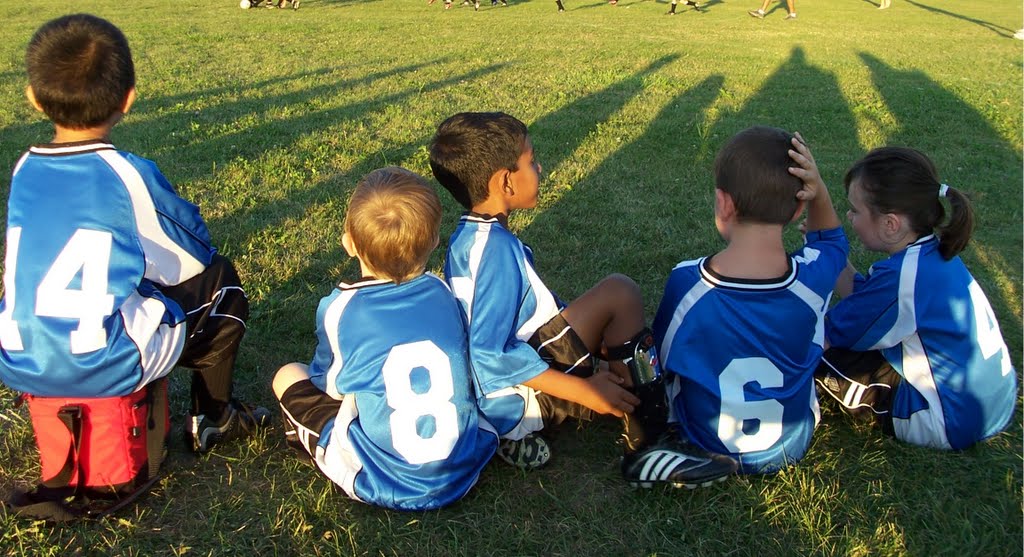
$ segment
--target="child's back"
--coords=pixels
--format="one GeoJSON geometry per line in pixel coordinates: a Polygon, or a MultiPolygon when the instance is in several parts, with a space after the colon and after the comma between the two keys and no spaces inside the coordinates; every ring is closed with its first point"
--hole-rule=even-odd
{"type": "Polygon", "coordinates": [[[848,245],[823,184],[813,183],[801,190],[801,180],[789,173],[791,136],[780,130],[754,127],[736,136],[720,153],[716,162],[716,224],[730,245],[717,255],[680,263],[671,273],[653,326],[663,365],[673,379],[669,389],[675,415],[690,439],[706,449],[736,457],[744,473],[772,472],[799,460],[806,451],[819,415],[812,377],[823,350],[823,316],[835,281],[845,264],[848,245]],[[788,257],[782,246],[782,228],[802,210],[797,196],[800,191],[811,191],[809,214],[805,247],[788,257]]]}
{"type": "Polygon", "coordinates": [[[317,347],[309,367],[295,362],[280,368],[272,385],[292,430],[286,433],[290,443],[311,457],[319,469],[354,499],[398,510],[425,510],[449,505],[467,493],[497,449],[497,436],[490,424],[480,418],[471,381],[466,334],[458,303],[442,279],[423,272],[428,257],[437,244],[441,206],[435,192],[421,177],[401,168],[385,168],[370,173],[357,187],[350,201],[342,242],[347,252],[359,260],[363,278],[352,284],[342,283],[321,300],[316,316],[317,347]]]}

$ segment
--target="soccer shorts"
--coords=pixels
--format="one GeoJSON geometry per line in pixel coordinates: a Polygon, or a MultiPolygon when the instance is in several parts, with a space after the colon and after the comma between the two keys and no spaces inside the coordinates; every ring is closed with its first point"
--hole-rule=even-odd
{"type": "Polygon", "coordinates": [[[303,449],[311,458],[315,457],[321,433],[325,427],[336,419],[342,404],[341,400],[333,399],[313,384],[310,380],[306,379],[289,386],[280,398],[280,404],[286,424],[286,442],[294,449],[303,449]]]}
{"type": "MultiPolygon", "coordinates": [[[[528,342],[551,368],[560,371],[585,378],[593,375],[596,369],[594,356],[560,313],[538,328],[528,342]]],[[[538,391],[537,398],[545,428],[562,423],[568,418],[590,421],[593,417],[593,411],[577,403],[558,398],[538,391]]]]}
{"type": "Polygon", "coordinates": [[[892,396],[902,381],[901,377],[879,351],[857,352],[839,348],[830,348],[825,354],[815,373],[815,380],[819,393],[826,393],[840,403],[846,412],[858,419],[874,419],[887,435],[895,436],[891,414],[892,396]]]}

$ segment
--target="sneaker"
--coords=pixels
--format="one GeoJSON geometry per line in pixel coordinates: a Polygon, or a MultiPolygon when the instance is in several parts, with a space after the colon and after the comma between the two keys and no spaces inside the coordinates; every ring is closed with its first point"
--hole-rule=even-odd
{"type": "Polygon", "coordinates": [[[676,439],[662,441],[645,449],[625,455],[622,462],[622,473],[627,482],[633,487],[652,488],[656,483],[669,484],[676,488],[685,487],[690,490],[699,487],[706,487],[735,473],[738,468],[738,463],[730,457],[708,452],[692,444],[683,442],[676,439]]]}
{"type": "Polygon", "coordinates": [[[788,20],[792,20],[797,18],[797,14],[795,13],[790,13],[783,19],[788,20]]]}
{"type": "Polygon", "coordinates": [[[208,452],[220,443],[246,437],[256,430],[269,426],[271,415],[267,408],[250,406],[232,399],[228,407],[227,416],[218,423],[208,418],[205,414],[193,415],[187,415],[187,421],[185,431],[186,442],[195,453],[203,454],[208,452]]]}
{"type": "Polygon", "coordinates": [[[754,10],[746,12],[751,16],[759,19],[763,19],[765,14],[759,10],[754,10]]]}
{"type": "Polygon", "coordinates": [[[1024,40],[1024,29],[1023,29],[1016,31],[1013,37],[1014,39],[1023,40],[1024,40]]]}
{"type": "Polygon", "coordinates": [[[535,434],[530,434],[519,440],[500,439],[496,455],[507,463],[522,469],[530,470],[540,468],[550,460],[551,456],[549,446],[543,438],[535,434]]]}

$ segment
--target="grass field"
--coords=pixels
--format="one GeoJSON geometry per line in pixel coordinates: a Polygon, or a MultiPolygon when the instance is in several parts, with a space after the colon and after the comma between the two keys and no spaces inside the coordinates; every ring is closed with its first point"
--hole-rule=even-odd
{"type": "MultiPolygon", "coordinates": [[[[89,11],[118,23],[132,42],[140,101],[112,136],[118,146],[155,160],[184,196],[200,205],[221,251],[237,262],[253,306],[237,372],[237,394],[271,407],[270,377],[282,363],[311,358],[315,304],[339,280],[357,278],[358,269],[339,247],[346,195],[360,177],[377,167],[398,163],[428,176],[426,145],[438,122],[458,110],[503,110],[528,123],[543,174],[540,209],[514,215],[512,226],[536,250],[539,271],[549,286],[569,300],[612,271],[630,274],[641,285],[651,318],[669,270],[677,262],[713,252],[722,246],[711,220],[713,155],[729,135],[756,123],[799,130],[811,144],[841,214],[847,207],[840,180],[846,168],[870,148],[887,144],[912,145],[931,155],[946,183],[971,193],[979,226],[964,258],[993,303],[1018,372],[1022,365],[1022,43],[1010,37],[1023,24],[1021,3],[992,0],[898,0],[885,12],[868,0],[798,2],[799,19],[786,22],[781,2],[761,21],[746,16],[757,0],[710,0],[707,11],[666,17],[667,2],[623,0],[614,8],[599,0],[568,0],[562,15],[549,0],[443,11],[420,0],[304,0],[301,10],[238,9],[236,1],[37,0],[0,3],[0,169],[10,169],[28,145],[50,139],[51,128],[24,101],[23,50],[33,30],[46,20],[70,11],[89,11]]],[[[617,424],[610,420],[560,430],[553,440],[554,461],[543,470],[526,474],[495,462],[464,501],[442,511],[412,514],[385,511],[351,501],[285,451],[280,429],[198,460],[173,443],[164,481],[136,509],[114,519],[62,527],[16,520],[0,510],[0,555],[594,555],[1020,555],[1022,549],[1022,435],[1020,407],[1008,432],[963,453],[947,454],[904,446],[846,420],[827,404],[814,443],[802,463],[773,477],[737,477],[709,489],[633,491],[618,476],[617,424]]],[[[0,405],[0,489],[26,484],[38,474],[27,411],[0,405]]],[[[187,396],[186,373],[176,373],[172,389],[176,441],[187,396]]],[[[854,242],[852,257],[862,270],[876,258],[854,242]]],[[[445,194],[445,239],[459,212],[445,194]]],[[[430,264],[440,270],[445,240],[430,264]]]]}

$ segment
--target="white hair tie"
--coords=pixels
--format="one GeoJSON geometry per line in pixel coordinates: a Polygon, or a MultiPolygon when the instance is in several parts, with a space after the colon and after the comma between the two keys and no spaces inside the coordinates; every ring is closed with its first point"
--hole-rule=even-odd
{"type": "Polygon", "coordinates": [[[949,189],[949,187],[947,184],[943,183],[940,187],[938,191],[938,197],[941,198],[946,197],[946,195],[949,189]]]}

